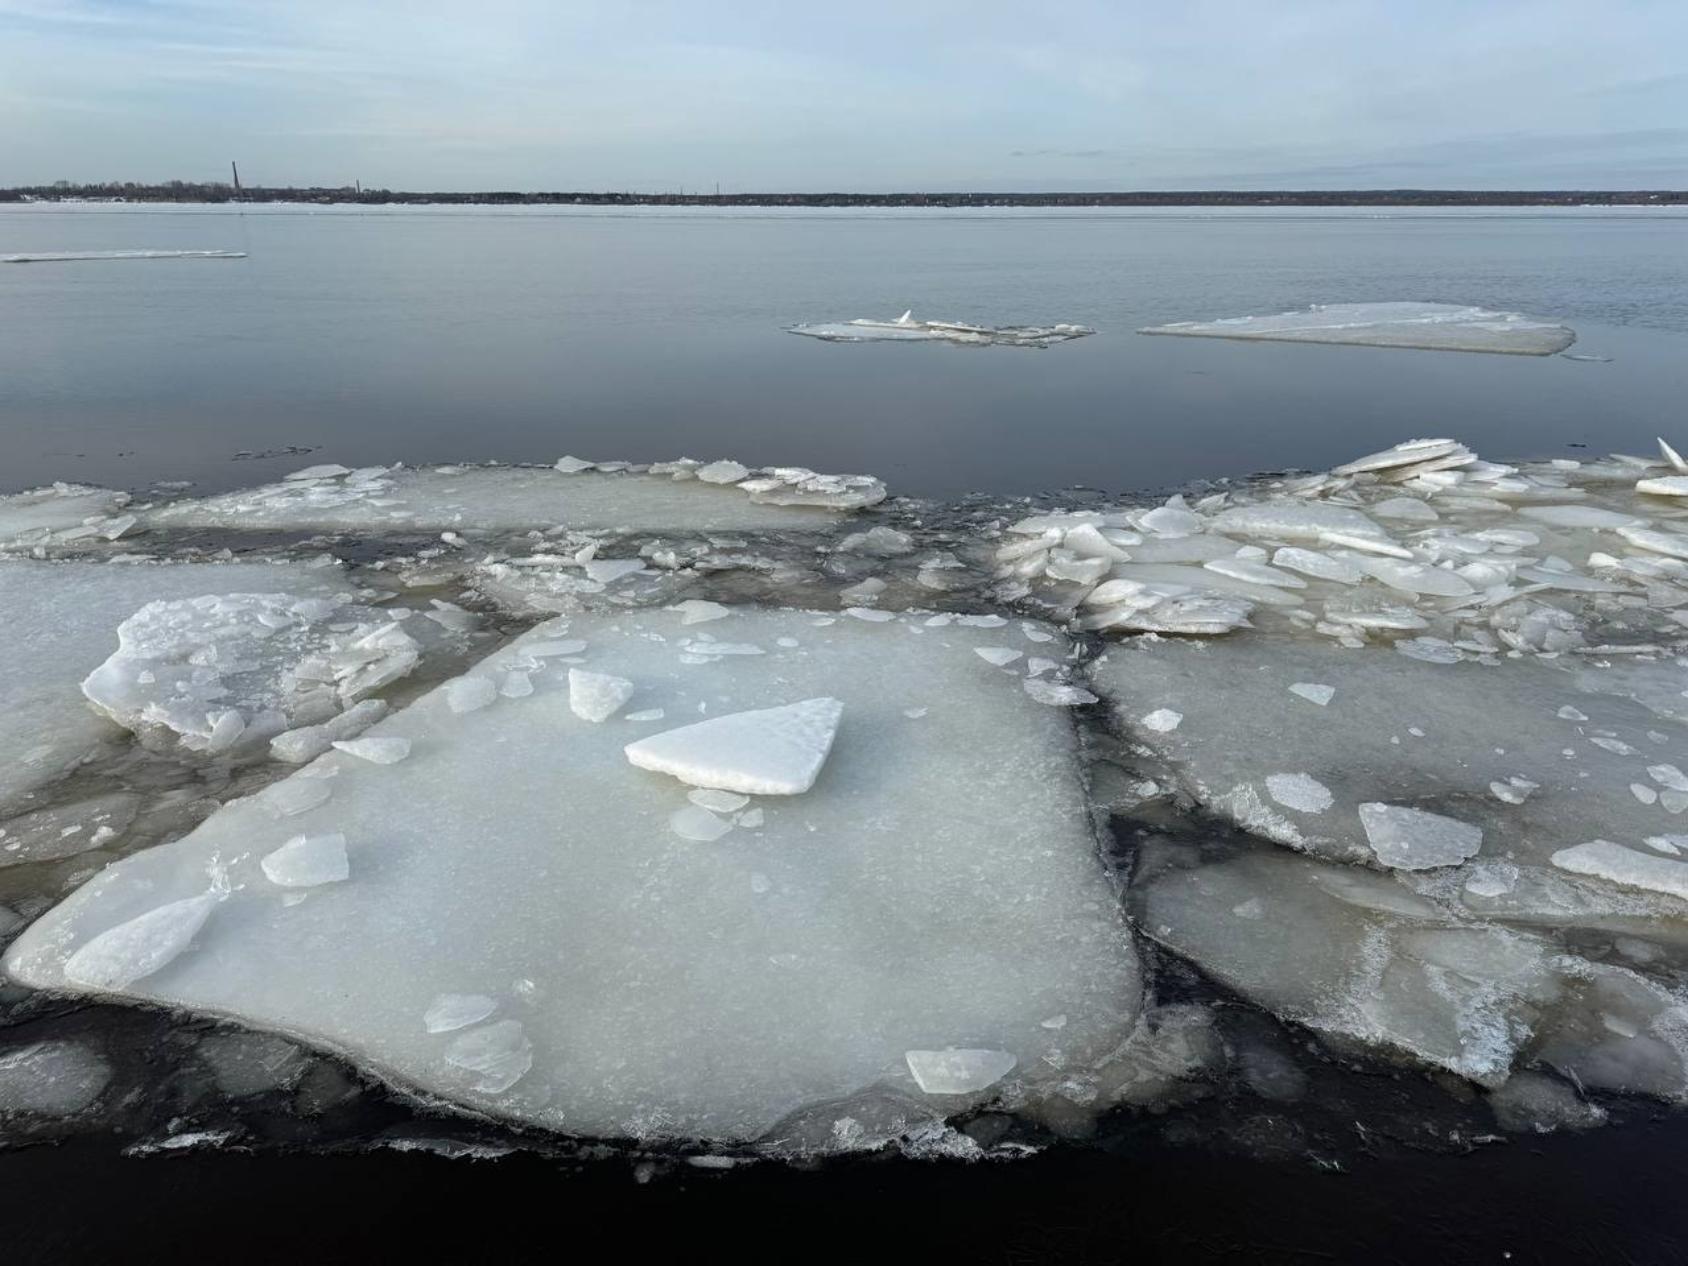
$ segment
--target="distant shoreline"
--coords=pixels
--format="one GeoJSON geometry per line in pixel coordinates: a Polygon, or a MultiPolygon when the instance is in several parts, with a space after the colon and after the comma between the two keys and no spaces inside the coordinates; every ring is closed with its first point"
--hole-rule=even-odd
{"type": "Polygon", "coordinates": [[[418,192],[342,187],[285,188],[251,187],[237,193],[230,185],[171,182],[159,185],[113,184],[28,186],[0,190],[0,203],[116,202],[182,204],[269,203],[393,205],[532,205],[717,207],[728,208],[904,208],[1323,207],[1486,207],[1665,206],[1688,205],[1688,190],[1337,190],[1333,191],[1277,190],[1092,192],[745,193],[731,194],[600,192],[418,192]]]}

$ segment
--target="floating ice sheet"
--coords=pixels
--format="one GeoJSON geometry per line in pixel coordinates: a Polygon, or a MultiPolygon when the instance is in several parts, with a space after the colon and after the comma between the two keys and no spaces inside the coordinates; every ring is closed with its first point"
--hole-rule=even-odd
{"type": "Polygon", "coordinates": [[[367,468],[350,471],[334,466],[257,488],[177,503],[149,513],[145,521],[158,526],[404,532],[468,529],[514,530],[550,528],[704,530],[824,528],[832,519],[825,510],[848,510],[876,503],[886,495],[883,485],[868,476],[821,476],[812,471],[781,468],[739,485],[710,483],[695,477],[699,463],[673,463],[636,472],[617,462],[611,472],[583,463],[570,469],[510,467],[367,468]]]}
{"type": "Polygon", "coordinates": [[[1565,326],[1531,319],[1517,313],[1491,311],[1477,306],[1411,302],[1364,303],[1316,305],[1304,310],[1273,315],[1228,318],[1207,322],[1178,322],[1141,329],[1140,333],[1226,338],[1535,355],[1550,355],[1564,350],[1575,341],[1575,333],[1565,326]]]}
{"type": "Polygon", "coordinates": [[[350,588],[334,569],[264,564],[106,564],[0,559],[0,642],[8,651],[0,660],[0,814],[23,808],[28,790],[68,771],[123,732],[93,712],[82,695],[79,683],[116,649],[119,624],[154,599],[179,599],[238,590],[288,591],[299,597],[343,598],[350,588]]]}
{"type": "Polygon", "coordinates": [[[246,253],[223,250],[113,250],[109,251],[77,251],[34,253],[21,253],[0,255],[0,263],[17,264],[47,262],[92,262],[134,260],[179,259],[233,259],[246,258],[246,253]]]}
{"type": "Polygon", "coordinates": [[[1143,642],[1113,649],[1092,671],[1092,685],[1114,705],[1120,726],[1166,761],[1169,771],[1198,802],[1257,835],[1335,860],[1408,869],[1453,866],[1474,856],[1506,858],[1516,865],[1550,868],[1555,851],[1599,837],[1635,840],[1688,826],[1688,793],[1664,802],[1670,776],[1661,763],[1688,758],[1688,729],[1623,694],[1641,689],[1629,665],[1566,665],[1526,658],[1489,663],[1431,663],[1384,648],[1348,649],[1277,635],[1223,643],[1143,642]],[[1335,687],[1325,707],[1308,707],[1288,691],[1308,677],[1335,687]],[[1279,795],[1272,784],[1288,770],[1313,781],[1324,795],[1279,795]],[[1174,707],[1184,715],[1175,730],[1148,723],[1160,709],[1174,707]],[[1653,801],[1644,804],[1628,791],[1632,782],[1656,789],[1653,801]],[[1498,783],[1511,793],[1528,786],[1528,795],[1497,796],[1490,787],[1498,783]]]}
{"type": "Polygon", "coordinates": [[[1061,323],[1048,326],[1014,326],[992,327],[958,322],[916,320],[911,311],[893,320],[862,318],[847,321],[801,324],[790,328],[792,333],[834,342],[900,341],[936,341],[973,346],[991,345],[1044,347],[1092,334],[1095,330],[1081,325],[1061,323]]]}
{"type": "Polygon", "coordinates": [[[1138,1003],[1137,961],[1092,840],[1069,714],[1036,702],[973,649],[1002,639],[1002,629],[901,617],[874,623],[792,611],[732,610],[706,627],[764,654],[684,657],[685,613],[658,609],[576,617],[542,626],[371,730],[368,739],[409,739],[407,759],[381,766],[336,750],[251,799],[230,803],[187,837],[114,863],[22,935],[4,961],[14,977],[49,990],[103,991],[226,1017],[341,1051],[389,1078],[498,1115],[583,1134],[755,1138],[795,1109],[876,1086],[920,1098],[908,1052],[990,1052],[963,1070],[985,1095],[1035,1096],[1114,1051],[1131,1029],[1138,1003]],[[844,705],[832,752],[809,790],[735,810],[727,796],[699,801],[671,778],[630,766],[621,748],[652,723],[576,716],[565,658],[637,684],[639,700],[670,724],[831,696],[844,705]],[[309,888],[277,887],[263,864],[289,846],[288,869],[331,880],[309,888]],[[535,664],[525,696],[498,690],[513,666],[535,664]],[[670,829],[681,811],[719,824],[713,834],[670,829]],[[484,685],[473,710],[456,707],[465,681],[484,685]],[[541,656],[541,646],[584,641],[577,656],[541,656]],[[345,879],[337,848],[288,843],[343,835],[345,879]]]}
{"type": "Polygon", "coordinates": [[[1544,936],[1467,922],[1384,875],[1302,859],[1261,854],[1162,875],[1135,893],[1140,928],[1263,1006],[1326,1034],[1396,1051],[1489,1085],[1503,1084],[1515,1062],[1535,1055],[1592,1085],[1682,1098],[1688,1088],[1683,1030],[1688,1014],[1682,998],[1630,971],[1576,959],[1544,936]]]}

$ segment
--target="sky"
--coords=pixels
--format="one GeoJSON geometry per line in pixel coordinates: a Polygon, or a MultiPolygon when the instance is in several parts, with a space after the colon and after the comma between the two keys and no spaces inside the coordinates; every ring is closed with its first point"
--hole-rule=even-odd
{"type": "Polygon", "coordinates": [[[0,186],[66,181],[222,179],[235,158],[248,185],[345,185],[417,190],[813,191],[1298,188],[1688,188],[1688,4],[1681,0],[878,0],[0,0],[0,186]]]}

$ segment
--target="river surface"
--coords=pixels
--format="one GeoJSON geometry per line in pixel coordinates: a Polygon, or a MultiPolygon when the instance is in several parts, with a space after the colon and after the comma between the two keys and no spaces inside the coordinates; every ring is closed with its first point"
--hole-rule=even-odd
{"type": "Polygon", "coordinates": [[[193,480],[206,491],[269,479],[300,464],[298,455],[243,457],[297,447],[351,465],[393,461],[716,458],[876,474],[905,494],[1030,493],[1081,485],[1126,492],[1282,467],[1320,468],[1416,434],[1454,434],[1494,458],[1645,448],[1678,425],[1688,385],[1688,209],[1408,210],[783,211],[629,208],[0,206],[0,253],[151,249],[244,250],[248,258],[0,265],[0,491],[62,478],[137,488],[156,480],[193,480]],[[1142,325],[1284,310],[1315,303],[1402,299],[1471,303],[1564,321],[1578,330],[1577,360],[1139,337],[1142,325]],[[998,324],[1079,322],[1097,335],[1048,349],[821,343],[785,332],[799,322],[896,315],[912,306],[917,316],[998,324]]]}

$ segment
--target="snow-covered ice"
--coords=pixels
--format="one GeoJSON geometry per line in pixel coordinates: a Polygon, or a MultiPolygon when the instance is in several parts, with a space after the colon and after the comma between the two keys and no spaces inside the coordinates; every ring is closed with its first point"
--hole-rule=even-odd
{"type": "Polygon", "coordinates": [[[667,774],[693,786],[758,795],[798,795],[811,789],[831,750],[844,709],[840,700],[824,696],[780,706],[720,716],[643,738],[625,746],[627,760],[642,769],[667,774]]]}
{"type": "MultiPolygon", "coordinates": [[[[843,718],[818,780],[708,844],[677,836],[669,817],[687,809],[731,825],[726,801],[689,802],[684,785],[631,766],[620,726],[581,721],[569,706],[568,664],[542,661],[526,698],[491,696],[472,712],[452,708],[462,682],[449,683],[375,725],[367,737],[410,739],[409,759],[382,766],[333,750],[258,796],[229,803],[188,836],[113,863],[22,934],[4,960],[13,977],[46,990],[119,995],[230,1018],[348,1055],[385,1077],[498,1115],[579,1133],[753,1139],[798,1108],[879,1087],[920,1098],[908,1052],[991,1051],[983,1094],[1030,1103],[1120,1047],[1136,1016],[1140,987],[1131,942],[1095,850],[1069,713],[1042,705],[972,651],[1004,634],[958,622],[925,629],[921,617],[823,623],[812,612],[735,610],[733,629],[767,653],[678,664],[683,613],[649,608],[554,620],[495,653],[467,676],[491,685],[539,644],[578,637],[589,669],[624,677],[670,717],[738,719],[747,748],[719,746],[735,768],[781,733],[810,764],[840,712],[843,718]],[[260,864],[297,836],[343,835],[348,877],[307,890],[277,888],[260,864]],[[790,727],[754,718],[798,704],[790,727]],[[938,704],[916,725],[903,710],[921,700],[938,704]]],[[[758,786],[807,779],[753,762],[758,786]]]]}
{"type": "Polygon", "coordinates": [[[1530,319],[1518,313],[1491,311],[1477,306],[1404,301],[1316,305],[1304,310],[1271,315],[1228,318],[1205,322],[1185,321],[1144,328],[1139,333],[1461,351],[1545,355],[1561,352],[1575,341],[1575,332],[1562,325],[1530,319]]]}

